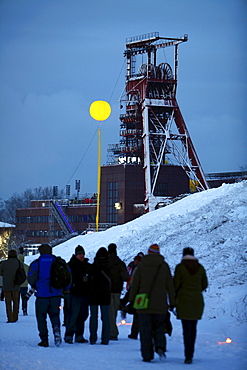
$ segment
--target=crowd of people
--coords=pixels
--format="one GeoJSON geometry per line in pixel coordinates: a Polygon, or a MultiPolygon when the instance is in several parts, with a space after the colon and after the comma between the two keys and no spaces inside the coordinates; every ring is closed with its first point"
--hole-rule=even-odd
{"type": "Polygon", "coordinates": [[[169,311],[173,311],[182,322],[185,363],[190,365],[193,359],[196,339],[197,321],[202,317],[204,305],[202,292],[207,288],[207,277],[205,269],[194,255],[194,250],[189,247],[184,248],[181,262],[176,267],[173,277],[169,266],[160,252],[159,244],[152,244],[148,249],[147,254],[140,252],[128,266],[118,257],[116,244],[112,243],[106,248],[102,247],[97,251],[92,264],[85,256],[85,249],[79,244],[66,266],[70,277],[68,285],[63,287],[51,285],[51,269],[56,258],[52,253],[52,248],[47,244],[42,244],[39,248],[40,256],[28,266],[24,264],[24,256],[11,249],[8,253],[8,259],[0,264],[0,275],[3,279],[3,285],[2,289],[6,305],[7,323],[12,323],[18,321],[20,298],[23,315],[27,315],[28,289],[29,283],[36,296],[35,305],[35,311],[40,341],[38,345],[42,347],[49,347],[49,336],[47,322],[47,314],[51,322],[55,345],[59,347],[62,342],[60,316],[61,299],[64,299],[64,322],[65,330],[64,341],[69,344],[78,343],[89,343],[95,345],[99,337],[101,345],[108,345],[111,340],[118,340],[119,333],[117,323],[117,314],[120,309],[124,318],[128,312],[134,315],[130,333],[128,337],[135,340],[140,336],[141,354],[144,362],[152,361],[155,351],[163,361],[166,356],[166,334],[171,335],[172,331],[169,311]],[[20,264],[25,270],[28,279],[20,286],[14,283],[16,272],[20,264]],[[84,337],[85,323],[89,316],[89,339],[84,337]],[[144,296],[148,303],[142,308],[137,302],[140,296],[144,296]],[[98,318],[99,310],[102,323],[101,333],[98,333],[98,318]],[[122,291],[126,282],[126,295],[121,299],[122,291]]]}

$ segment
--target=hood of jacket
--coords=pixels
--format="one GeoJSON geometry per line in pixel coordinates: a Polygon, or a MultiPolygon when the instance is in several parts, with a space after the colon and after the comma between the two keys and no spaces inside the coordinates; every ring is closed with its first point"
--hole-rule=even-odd
{"type": "Polygon", "coordinates": [[[197,272],[200,267],[200,265],[197,258],[191,255],[185,255],[182,259],[182,261],[183,265],[184,265],[191,275],[193,275],[197,272]]]}
{"type": "Polygon", "coordinates": [[[143,256],[141,261],[140,264],[143,264],[148,267],[157,267],[161,265],[164,261],[164,257],[162,255],[158,254],[150,254],[143,256]]]}

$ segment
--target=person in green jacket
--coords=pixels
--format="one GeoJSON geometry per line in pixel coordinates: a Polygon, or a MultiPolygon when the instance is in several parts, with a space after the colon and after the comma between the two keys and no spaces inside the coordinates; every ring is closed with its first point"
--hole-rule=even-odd
{"type": "Polygon", "coordinates": [[[138,265],[134,272],[130,290],[129,301],[134,302],[136,295],[146,293],[149,297],[149,303],[147,308],[143,309],[137,309],[139,321],[139,325],[141,348],[141,352],[144,362],[150,362],[154,357],[154,350],[159,356],[162,362],[165,358],[165,322],[168,309],[175,306],[175,295],[172,277],[169,265],[165,262],[164,258],[160,253],[160,247],[156,244],[152,244],[148,250],[148,254],[142,257],[141,261],[138,265]]]}
{"type": "MultiPolygon", "coordinates": [[[[26,299],[26,295],[28,291],[28,283],[27,279],[26,279],[23,284],[20,285],[20,292],[21,302],[23,314],[24,316],[28,315],[27,311],[27,307],[28,299],[26,299]]],[[[20,261],[23,263],[26,276],[28,275],[28,271],[29,267],[28,265],[24,263],[24,258],[25,258],[23,254],[19,254],[18,257],[19,261],[20,261]]]]}
{"type": "Polygon", "coordinates": [[[181,319],[182,323],[184,344],[185,364],[191,364],[193,357],[196,337],[197,325],[198,320],[200,320],[202,316],[204,307],[204,301],[202,293],[208,286],[208,282],[206,272],[203,266],[199,263],[197,258],[194,255],[194,250],[189,247],[183,249],[183,257],[181,263],[176,266],[174,277],[174,284],[176,296],[176,303],[177,319],[181,319]]]}

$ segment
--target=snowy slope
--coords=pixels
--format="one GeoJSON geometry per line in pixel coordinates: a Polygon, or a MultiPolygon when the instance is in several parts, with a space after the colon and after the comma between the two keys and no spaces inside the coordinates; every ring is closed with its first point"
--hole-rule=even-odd
{"type": "MultiPolygon", "coordinates": [[[[244,284],[246,280],[247,238],[247,181],[234,184],[225,184],[219,188],[209,190],[191,195],[173,204],[142,216],[126,224],[113,227],[103,232],[75,237],[53,249],[53,254],[60,255],[68,261],[73,253],[76,246],[80,243],[85,249],[86,255],[92,262],[98,248],[105,246],[112,242],[116,243],[118,247],[118,254],[126,263],[130,262],[139,251],[146,253],[150,244],[159,243],[162,255],[164,255],[173,272],[176,264],[180,262],[182,249],[189,246],[195,249],[195,253],[207,271],[210,284],[206,295],[217,302],[224,300],[221,293],[222,287],[231,287],[244,284]]],[[[246,313],[241,308],[241,302],[244,298],[244,292],[242,297],[233,297],[231,314],[237,315],[240,321],[246,320],[246,313]]],[[[216,304],[216,307],[206,308],[206,314],[210,317],[225,314],[225,310],[216,304]]],[[[25,259],[28,264],[36,257],[31,256],[25,259]]]]}
{"type": "MultiPolygon", "coordinates": [[[[87,257],[92,261],[98,248],[113,242],[118,245],[118,255],[128,264],[139,251],[146,253],[150,243],[158,243],[173,273],[176,264],[180,262],[182,249],[187,246],[194,248],[196,255],[207,270],[210,286],[205,294],[205,310],[203,318],[199,323],[195,357],[192,368],[202,370],[223,368],[227,370],[243,370],[247,368],[247,318],[246,314],[247,290],[246,278],[247,226],[247,181],[239,183],[227,185],[192,195],[166,207],[145,215],[124,225],[117,226],[103,232],[76,237],[54,248],[53,253],[69,260],[76,246],[80,243],[85,248],[87,257]],[[234,342],[226,344],[225,339],[229,336],[234,342]]],[[[102,369],[106,370],[125,369],[148,369],[152,367],[170,370],[184,368],[181,323],[172,315],[173,335],[168,340],[168,350],[166,364],[160,363],[156,356],[153,364],[141,363],[140,342],[127,339],[130,329],[129,325],[119,325],[120,334],[118,342],[110,342],[109,346],[96,346],[62,343],[61,348],[55,348],[51,340],[50,347],[46,349],[36,346],[39,341],[34,313],[34,296],[29,303],[29,317],[20,316],[17,324],[6,324],[4,302],[0,302],[0,369],[53,369],[57,366],[60,370],[75,369],[102,369]]],[[[24,260],[28,264],[38,256],[29,256],[24,260]]],[[[87,320],[85,337],[88,337],[88,322],[87,320]]],[[[133,317],[129,316],[127,322],[131,323],[133,317]]]]}

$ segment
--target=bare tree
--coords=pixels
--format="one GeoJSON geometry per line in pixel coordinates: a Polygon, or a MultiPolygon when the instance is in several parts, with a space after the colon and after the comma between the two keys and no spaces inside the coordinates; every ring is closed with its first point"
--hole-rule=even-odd
{"type": "MultiPolygon", "coordinates": [[[[26,208],[30,207],[31,200],[43,200],[52,199],[53,193],[52,187],[38,187],[34,189],[27,188],[22,194],[15,193],[7,200],[1,201],[0,216],[0,221],[5,222],[12,224],[15,224],[15,215],[16,209],[21,208],[26,208]]],[[[64,197],[64,191],[62,190],[58,192],[58,197],[64,197]]]]}

